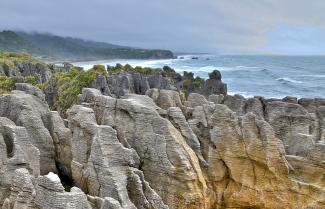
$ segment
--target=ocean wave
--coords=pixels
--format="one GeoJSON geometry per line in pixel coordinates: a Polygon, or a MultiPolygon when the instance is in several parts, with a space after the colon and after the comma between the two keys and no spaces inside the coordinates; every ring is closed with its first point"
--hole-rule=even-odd
{"type": "Polygon", "coordinates": [[[282,82],[289,83],[287,82],[292,83],[296,83],[300,84],[304,82],[296,80],[286,77],[281,77],[283,78],[278,78],[275,80],[282,82]]]}
{"type": "Polygon", "coordinates": [[[313,75],[301,75],[298,77],[307,77],[320,78],[325,78],[325,75],[323,74],[317,74],[313,75]]]}
{"type": "Polygon", "coordinates": [[[212,72],[214,70],[218,68],[214,66],[203,66],[205,67],[200,67],[198,71],[208,72],[212,72]]]}
{"type": "Polygon", "coordinates": [[[247,66],[239,65],[235,67],[237,68],[250,69],[257,69],[260,67],[251,66],[247,66]]]}
{"type": "Polygon", "coordinates": [[[164,59],[160,60],[147,60],[137,63],[141,65],[139,66],[154,67],[164,65],[169,65],[173,64],[173,61],[175,60],[171,59],[164,59]]]}
{"type": "Polygon", "coordinates": [[[228,93],[228,95],[232,95],[232,96],[236,94],[239,95],[240,95],[246,98],[253,98],[254,96],[254,95],[244,91],[228,91],[227,95],[228,93]]]}
{"type": "Polygon", "coordinates": [[[263,69],[260,71],[264,73],[273,79],[277,80],[281,78],[278,77],[280,76],[268,69],[263,69]]]}

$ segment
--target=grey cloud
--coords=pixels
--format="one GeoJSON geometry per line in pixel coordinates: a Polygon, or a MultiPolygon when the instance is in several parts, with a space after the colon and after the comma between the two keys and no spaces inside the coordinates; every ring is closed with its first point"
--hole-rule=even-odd
{"type": "Polygon", "coordinates": [[[325,1],[321,0],[308,1],[282,0],[158,0],[61,0],[30,0],[26,1],[16,0],[0,0],[0,29],[18,29],[32,31],[48,32],[60,35],[77,37],[120,44],[150,48],[164,48],[176,51],[188,51],[234,53],[264,53],[260,47],[268,41],[268,33],[280,23],[297,24],[302,24],[321,27],[325,26],[325,1]]]}

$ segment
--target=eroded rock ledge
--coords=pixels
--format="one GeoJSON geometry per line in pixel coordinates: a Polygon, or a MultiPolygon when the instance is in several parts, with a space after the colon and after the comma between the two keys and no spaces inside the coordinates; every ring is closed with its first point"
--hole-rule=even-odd
{"type": "Polygon", "coordinates": [[[182,101],[178,92],[170,90],[150,89],[145,95],[127,94],[119,98],[102,95],[100,90],[85,88],[78,97],[78,105],[73,106],[68,112],[68,118],[63,120],[57,112],[50,111],[42,96],[33,94],[38,90],[21,88],[22,92],[17,90],[0,97],[0,206],[4,209],[134,209],[245,209],[249,208],[262,209],[296,209],[325,208],[325,153],[324,132],[325,100],[317,99],[302,99],[286,98],[282,100],[269,100],[259,97],[246,99],[238,95],[211,95],[208,100],[203,96],[193,93],[189,94],[186,101],[182,101]]]}

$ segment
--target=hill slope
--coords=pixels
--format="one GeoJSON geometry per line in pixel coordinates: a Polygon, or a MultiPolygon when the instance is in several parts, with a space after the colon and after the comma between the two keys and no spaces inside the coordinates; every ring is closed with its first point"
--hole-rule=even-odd
{"type": "Polygon", "coordinates": [[[0,33],[0,51],[26,52],[36,56],[49,57],[53,59],[66,60],[72,61],[73,60],[87,60],[110,59],[116,58],[129,59],[152,59],[173,58],[173,52],[166,50],[159,50],[139,49],[106,43],[91,41],[67,37],[62,37],[54,35],[37,33],[31,34],[22,32],[4,31],[0,33]]]}
{"type": "Polygon", "coordinates": [[[43,54],[43,55],[47,54],[47,52],[39,47],[35,45],[31,42],[25,39],[16,33],[11,31],[2,31],[4,32],[0,32],[0,51],[22,52],[31,53],[29,54],[39,55],[43,54]]]}

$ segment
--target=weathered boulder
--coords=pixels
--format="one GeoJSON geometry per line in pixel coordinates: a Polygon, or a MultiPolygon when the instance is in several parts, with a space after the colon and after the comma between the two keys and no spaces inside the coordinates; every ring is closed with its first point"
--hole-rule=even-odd
{"type": "Polygon", "coordinates": [[[216,104],[222,104],[224,100],[224,95],[222,94],[217,94],[219,95],[215,94],[211,94],[210,96],[209,94],[208,101],[212,102],[216,104]]]}
{"type": "Polygon", "coordinates": [[[47,65],[40,62],[36,63],[35,63],[19,61],[13,66],[12,66],[5,64],[1,64],[0,67],[0,74],[5,75],[3,76],[11,77],[15,80],[19,82],[23,82],[23,78],[29,76],[34,77],[37,83],[43,83],[49,81],[52,75],[52,71],[51,70],[47,65]]]}
{"type": "Polygon", "coordinates": [[[202,90],[199,92],[206,96],[208,96],[212,94],[221,94],[226,95],[227,93],[227,84],[223,83],[221,79],[221,73],[218,71],[216,70],[209,74],[209,78],[206,80],[205,81],[202,90]]]}
{"type": "Polygon", "coordinates": [[[66,127],[63,119],[62,119],[57,111],[52,111],[47,113],[44,117],[44,124],[47,129],[48,129],[53,141],[55,152],[55,159],[56,167],[61,175],[66,177],[68,181],[68,179],[72,179],[71,168],[72,155],[71,150],[71,142],[72,134],[70,129],[66,127]]]}
{"type": "Polygon", "coordinates": [[[109,197],[117,201],[117,208],[148,208],[163,209],[168,207],[164,205],[160,198],[144,179],[142,172],[137,169],[140,165],[139,158],[134,150],[124,147],[117,138],[117,132],[111,126],[97,125],[95,115],[92,109],[80,106],[74,106],[69,113],[69,126],[72,130],[73,134],[72,141],[72,153],[73,159],[71,164],[73,179],[78,186],[91,195],[103,198],[109,197]]]}
{"type": "Polygon", "coordinates": [[[204,104],[208,104],[209,102],[204,96],[196,93],[190,93],[188,97],[186,102],[185,103],[186,106],[194,108],[198,106],[203,106],[204,104]]]}
{"type": "Polygon", "coordinates": [[[49,132],[44,125],[43,120],[46,116],[49,111],[49,109],[47,105],[37,97],[26,93],[21,91],[14,91],[10,94],[0,96],[0,116],[8,118],[13,121],[16,125],[25,127],[30,138],[32,144],[39,149],[40,153],[41,174],[45,174],[56,171],[55,160],[55,151],[53,141],[49,132]]]}
{"type": "Polygon", "coordinates": [[[223,104],[227,106],[233,111],[240,115],[244,115],[246,112],[245,113],[246,98],[243,97],[243,96],[236,94],[234,95],[226,95],[224,99],[223,104]]]}
{"type": "Polygon", "coordinates": [[[49,81],[49,80],[52,75],[52,73],[50,69],[45,64],[39,63],[34,64],[32,63],[18,63],[15,70],[12,70],[17,72],[17,75],[21,74],[20,75],[25,77],[28,76],[36,76],[39,83],[43,83],[49,81]]]}
{"type": "Polygon", "coordinates": [[[111,95],[110,89],[109,89],[107,80],[105,76],[99,73],[96,73],[96,77],[92,84],[91,83],[91,87],[96,89],[100,90],[103,95],[111,95]]]}
{"type": "Polygon", "coordinates": [[[269,100],[261,97],[245,98],[238,95],[233,96],[213,95],[207,100],[205,96],[194,93],[189,94],[187,101],[183,103],[178,92],[164,89],[148,89],[146,95],[126,94],[117,98],[104,95],[100,89],[84,88],[78,98],[78,105],[73,106],[68,113],[68,125],[57,112],[50,112],[44,102],[39,98],[21,91],[13,91],[12,94],[0,97],[0,114],[14,121],[0,117],[0,188],[0,203],[3,209],[81,208],[106,209],[230,209],[256,208],[265,209],[325,208],[325,142],[324,138],[325,116],[325,107],[319,98],[302,104],[291,98],[280,100],[269,100]],[[48,142],[52,143],[53,154],[52,158],[45,158],[55,165],[61,179],[51,172],[46,176],[39,176],[39,165],[50,171],[48,164],[44,164],[44,151],[50,147],[44,146],[48,142]],[[40,163],[37,146],[39,148],[41,164],[40,163]]]}
{"type": "Polygon", "coordinates": [[[59,178],[56,174],[50,173],[45,176],[40,176],[35,179],[32,177],[26,169],[22,168],[23,169],[17,169],[14,176],[11,190],[10,195],[5,201],[2,208],[5,209],[92,209],[91,204],[87,201],[87,197],[79,188],[73,187],[70,192],[65,192],[63,187],[59,178]]]}
{"type": "Polygon", "coordinates": [[[19,168],[21,169],[16,169],[13,174],[13,176],[10,190],[8,192],[8,196],[4,202],[3,206],[2,204],[2,209],[28,209],[35,208],[34,201],[33,192],[35,192],[33,183],[33,179],[31,175],[29,174],[28,170],[24,168],[19,168]]]}
{"type": "Polygon", "coordinates": [[[297,104],[281,102],[274,101],[276,102],[270,102],[266,104],[265,113],[266,111],[266,120],[270,123],[274,130],[277,137],[282,140],[285,146],[287,154],[292,155],[307,156],[309,151],[314,145],[317,140],[318,129],[318,125],[317,121],[313,115],[309,114],[306,109],[301,106],[297,104]]]}
{"type": "Polygon", "coordinates": [[[119,97],[124,95],[128,93],[145,94],[146,91],[150,88],[147,76],[138,73],[134,73],[122,72],[124,73],[117,74],[113,74],[109,75],[108,85],[112,86],[113,92],[117,97],[119,97]]]}
{"type": "Polygon", "coordinates": [[[284,102],[297,104],[298,102],[297,98],[295,97],[294,97],[289,96],[285,97],[281,100],[284,102]]]}
{"type": "Polygon", "coordinates": [[[148,81],[150,88],[168,89],[172,89],[175,90],[175,87],[172,87],[172,85],[170,85],[170,83],[167,78],[162,75],[163,74],[158,73],[157,74],[149,75],[148,77],[148,81]]]}
{"type": "Polygon", "coordinates": [[[147,95],[151,98],[152,98],[155,103],[161,108],[166,110],[171,107],[178,107],[184,110],[184,106],[182,103],[179,93],[176,91],[170,90],[158,89],[154,88],[147,91],[146,94],[147,95]]]}
{"type": "Polygon", "coordinates": [[[16,90],[23,91],[28,94],[30,94],[34,96],[38,97],[44,102],[46,102],[45,97],[45,93],[44,95],[43,91],[32,85],[27,83],[17,83],[15,84],[16,90]]]}
{"type": "Polygon", "coordinates": [[[8,197],[11,185],[15,170],[21,168],[25,168],[29,170],[34,176],[38,176],[40,173],[40,166],[39,159],[40,155],[39,151],[36,147],[31,144],[31,140],[25,128],[17,126],[11,121],[9,119],[0,117],[0,206],[6,197],[8,197]]]}
{"type": "Polygon", "coordinates": [[[102,96],[98,96],[90,106],[94,108],[97,121],[103,125],[110,125],[116,129],[118,138],[122,143],[126,147],[134,149],[140,161],[139,167],[143,172],[144,178],[170,208],[204,208],[206,204],[206,197],[207,187],[196,155],[186,142],[186,141],[179,131],[166,119],[161,117],[157,107],[149,97],[138,95],[127,95],[122,99],[118,99],[102,96]]]}

